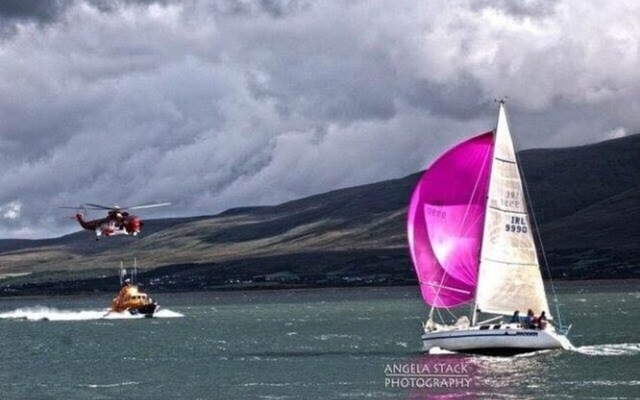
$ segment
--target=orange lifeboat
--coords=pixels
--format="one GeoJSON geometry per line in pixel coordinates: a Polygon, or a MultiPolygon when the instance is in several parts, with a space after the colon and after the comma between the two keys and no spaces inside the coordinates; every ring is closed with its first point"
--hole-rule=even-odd
{"type": "MultiPolygon", "coordinates": [[[[129,278],[125,278],[126,270],[121,267],[120,271],[121,287],[119,292],[112,302],[109,312],[128,312],[132,314],[143,314],[146,316],[150,317],[156,312],[159,307],[155,301],[145,293],[141,289],[139,285],[133,284],[129,278]]],[[[135,265],[132,276],[135,280],[137,268],[135,265]]]]}
{"type": "Polygon", "coordinates": [[[151,317],[158,307],[157,303],[146,294],[140,290],[139,286],[130,284],[129,282],[125,282],[117,296],[113,299],[110,312],[128,312],[132,314],[144,314],[151,317]]]}

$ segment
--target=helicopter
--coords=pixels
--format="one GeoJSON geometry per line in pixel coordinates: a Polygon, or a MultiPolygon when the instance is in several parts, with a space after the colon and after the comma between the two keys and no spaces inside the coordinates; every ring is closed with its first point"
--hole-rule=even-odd
{"type": "Polygon", "coordinates": [[[102,236],[106,237],[119,235],[136,236],[140,233],[144,224],[140,217],[129,213],[130,210],[136,210],[160,207],[169,205],[172,203],[161,203],[147,204],[129,207],[121,207],[116,205],[111,207],[97,204],[87,203],[77,207],[70,207],[64,206],[59,208],[79,210],[74,217],[83,229],[95,232],[97,241],[102,236]],[[104,218],[92,220],[86,220],[85,217],[87,210],[106,210],[108,215],[104,218]]]}

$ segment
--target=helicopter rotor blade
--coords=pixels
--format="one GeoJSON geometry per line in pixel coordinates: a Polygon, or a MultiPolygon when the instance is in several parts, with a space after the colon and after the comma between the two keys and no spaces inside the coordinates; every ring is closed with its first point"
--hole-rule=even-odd
{"type": "Polygon", "coordinates": [[[88,209],[101,210],[120,210],[120,207],[114,206],[110,207],[97,204],[87,203],[86,202],[83,206],[88,209]]]}
{"type": "Polygon", "coordinates": [[[64,209],[72,209],[97,210],[118,211],[144,209],[167,206],[172,204],[167,202],[165,203],[156,203],[140,205],[131,207],[127,207],[111,206],[111,207],[98,204],[90,203],[86,203],[76,207],[64,206],[58,207],[64,209]]]}
{"type": "Polygon", "coordinates": [[[167,202],[166,203],[162,203],[148,204],[135,206],[131,207],[126,207],[122,209],[132,210],[143,209],[144,209],[168,206],[172,204],[167,202]]]}
{"type": "Polygon", "coordinates": [[[76,213],[82,213],[86,214],[87,212],[87,210],[96,210],[93,208],[88,208],[84,205],[79,205],[74,207],[72,206],[60,206],[57,208],[62,209],[71,209],[76,211],[76,213]]]}

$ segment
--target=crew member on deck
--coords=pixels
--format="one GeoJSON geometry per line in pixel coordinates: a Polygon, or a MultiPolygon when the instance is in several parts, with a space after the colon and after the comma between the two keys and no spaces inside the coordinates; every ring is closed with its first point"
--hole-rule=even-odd
{"type": "Polygon", "coordinates": [[[513,315],[510,321],[510,323],[518,323],[522,322],[520,320],[519,310],[516,310],[513,315]]]}
{"type": "Polygon", "coordinates": [[[524,327],[527,329],[533,329],[534,319],[534,314],[532,310],[528,308],[527,315],[524,320],[524,327]]]}
{"type": "Polygon", "coordinates": [[[547,325],[547,321],[546,312],[544,311],[543,310],[538,318],[537,316],[537,321],[536,326],[537,324],[538,329],[544,330],[545,329],[547,325]]]}

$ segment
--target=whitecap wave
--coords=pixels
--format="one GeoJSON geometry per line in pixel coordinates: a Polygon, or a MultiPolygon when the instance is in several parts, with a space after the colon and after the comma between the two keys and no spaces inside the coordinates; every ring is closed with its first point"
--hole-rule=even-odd
{"type": "Polygon", "coordinates": [[[455,352],[443,349],[442,349],[439,347],[433,347],[429,349],[428,354],[434,355],[451,354],[456,354],[455,352]]]}
{"type": "Polygon", "coordinates": [[[317,340],[325,341],[335,339],[344,339],[361,340],[362,338],[363,337],[357,335],[341,334],[324,334],[317,336],[313,337],[317,340]]]}
{"type": "MultiPolygon", "coordinates": [[[[132,315],[128,313],[109,313],[108,309],[100,310],[63,310],[42,306],[19,308],[12,311],[0,313],[0,319],[8,319],[34,321],[85,321],[107,319],[111,320],[116,319],[135,319],[144,318],[144,315],[132,315]]],[[[166,309],[161,309],[154,314],[154,318],[173,318],[182,317],[185,315],[166,309]]]]}
{"type": "Polygon", "coordinates": [[[125,382],[109,384],[81,384],[77,385],[80,387],[95,388],[109,388],[125,386],[133,385],[137,385],[140,383],[131,381],[129,382],[125,382]]]}
{"type": "Polygon", "coordinates": [[[573,350],[582,354],[593,356],[623,356],[636,355],[640,354],[640,343],[624,343],[620,344],[606,344],[575,347],[573,350]]]}
{"type": "Polygon", "coordinates": [[[177,318],[184,317],[184,314],[179,313],[171,310],[169,309],[161,309],[154,313],[154,318],[177,318]]]}

